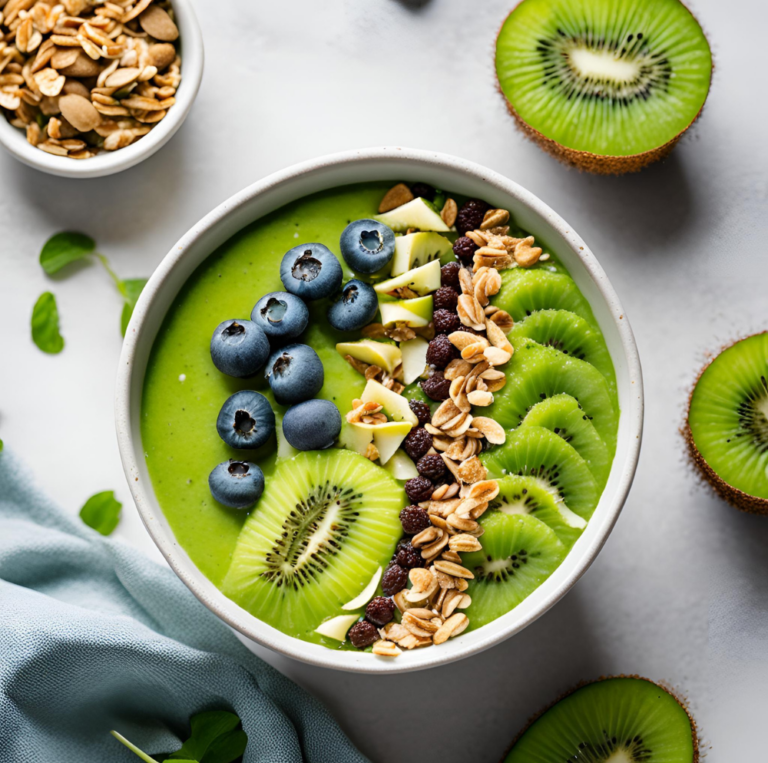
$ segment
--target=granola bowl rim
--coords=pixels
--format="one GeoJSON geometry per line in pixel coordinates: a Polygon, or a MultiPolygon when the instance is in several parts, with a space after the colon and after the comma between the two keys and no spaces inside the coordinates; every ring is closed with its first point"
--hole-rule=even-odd
{"type": "Polygon", "coordinates": [[[172,0],[176,23],[179,29],[178,45],[182,56],[181,81],[176,94],[176,102],[168,111],[167,116],[153,127],[150,132],[126,147],[111,152],[103,151],[89,159],[77,160],[62,156],[55,156],[33,146],[28,142],[24,131],[10,124],[3,110],[0,114],[0,143],[10,155],[24,164],[47,174],[74,179],[98,178],[118,173],[136,165],[153,155],[173,137],[187,118],[196,98],[202,81],[204,66],[204,48],[202,32],[191,0],[172,0]]]}
{"type": "Polygon", "coordinates": [[[245,645],[258,653],[258,645],[309,664],[350,672],[394,674],[438,666],[471,656],[506,640],[540,617],[573,587],[597,556],[617,520],[630,489],[637,466],[643,427],[643,382],[637,347],[621,303],[593,254],[571,226],[534,195],[511,180],[477,164],[448,155],[399,147],[382,147],[339,153],[299,164],[266,177],[229,198],[191,228],[168,253],[150,279],[135,308],[122,349],[116,387],[115,410],[118,443],[125,474],[142,521],[169,565],[199,600],[229,626],[245,645]],[[605,336],[616,370],[621,410],[616,453],[608,482],[587,528],[557,570],[538,589],[512,611],[485,626],[437,646],[406,652],[395,658],[378,657],[369,653],[335,650],[296,639],[264,623],[224,596],[198,569],[176,539],[156,499],[148,473],[141,442],[140,413],[143,382],[150,351],[168,308],[195,268],[220,245],[252,221],[289,202],[324,189],[373,180],[399,181],[403,179],[419,180],[484,198],[497,206],[507,205],[521,226],[540,238],[560,257],[591,304],[605,336]]]}

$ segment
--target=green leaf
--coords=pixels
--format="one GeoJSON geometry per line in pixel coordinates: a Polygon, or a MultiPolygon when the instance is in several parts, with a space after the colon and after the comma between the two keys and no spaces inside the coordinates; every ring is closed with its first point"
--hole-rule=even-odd
{"type": "Polygon", "coordinates": [[[111,729],[110,734],[138,756],[145,763],[158,763],[158,761],[145,753],[116,731],[112,730],[111,729]]]}
{"type": "Polygon", "coordinates": [[[136,304],[141,293],[148,279],[126,279],[121,282],[123,287],[123,292],[125,303],[123,307],[121,318],[121,332],[124,337],[126,330],[136,304]]]}
{"type": "Polygon", "coordinates": [[[45,292],[38,299],[33,309],[31,320],[31,327],[32,339],[39,349],[50,354],[56,354],[62,351],[64,344],[64,340],[59,331],[59,316],[55,296],[50,292],[45,292]]]}
{"type": "Polygon", "coordinates": [[[227,734],[222,736],[213,742],[199,763],[233,763],[239,759],[244,753],[246,748],[248,739],[246,733],[241,729],[237,729],[227,734]]]}
{"type": "Polygon", "coordinates": [[[80,511],[80,517],[84,523],[105,536],[111,534],[119,522],[122,504],[114,498],[114,491],[104,491],[94,495],[88,499],[80,511]]]}
{"type": "Polygon", "coordinates": [[[212,744],[224,735],[227,735],[240,725],[240,719],[236,714],[226,711],[208,711],[197,714],[190,719],[191,732],[189,738],[178,751],[169,756],[168,760],[183,760],[190,759],[201,762],[212,744]]]}
{"type": "Polygon", "coordinates": [[[51,237],[45,244],[40,254],[40,263],[47,274],[51,275],[56,273],[67,265],[83,258],[95,250],[95,241],[85,234],[74,232],[60,232],[51,237]]]}

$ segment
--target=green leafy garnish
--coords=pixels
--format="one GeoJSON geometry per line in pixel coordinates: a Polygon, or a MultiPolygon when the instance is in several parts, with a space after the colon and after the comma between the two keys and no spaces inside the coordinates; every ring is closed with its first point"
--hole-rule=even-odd
{"type": "Polygon", "coordinates": [[[56,273],[68,264],[82,259],[94,251],[95,247],[95,241],[85,234],[74,232],[62,232],[54,235],[46,242],[40,254],[40,263],[47,274],[51,275],[56,273]]]}
{"type": "Polygon", "coordinates": [[[39,349],[50,354],[56,354],[62,351],[64,344],[64,340],[59,331],[59,316],[55,296],[50,292],[44,292],[38,299],[33,309],[31,320],[31,327],[32,339],[39,349]]]}
{"type": "Polygon", "coordinates": [[[60,232],[51,237],[45,244],[40,254],[40,263],[47,274],[52,275],[58,272],[67,265],[90,256],[95,257],[107,272],[123,299],[123,307],[121,315],[121,332],[124,337],[126,329],[141,291],[146,283],[146,279],[121,279],[112,268],[107,258],[102,254],[95,251],[96,243],[90,236],[77,232],[60,232]]]}
{"type": "Polygon", "coordinates": [[[176,752],[160,754],[152,758],[115,731],[109,732],[146,763],[163,763],[168,760],[177,763],[234,763],[240,759],[244,752],[247,744],[247,736],[241,727],[240,719],[236,714],[226,711],[205,711],[190,718],[190,736],[176,752]]]}
{"type": "Polygon", "coordinates": [[[89,498],[80,510],[80,517],[85,524],[105,536],[111,534],[119,522],[122,504],[114,498],[114,491],[103,491],[89,498]]]}
{"type": "Polygon", "coordinates": [[[147,279],[126,279],[122,281],[123,290],[121,290],[125,301],[121,316],[121,332],[124,337],[126,330],[137,301],[143,289],[147,282],[147,279]]]}

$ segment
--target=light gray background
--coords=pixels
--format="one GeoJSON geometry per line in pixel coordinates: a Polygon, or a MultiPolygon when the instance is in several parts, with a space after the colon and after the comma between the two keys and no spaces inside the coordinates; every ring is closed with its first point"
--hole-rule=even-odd
{"type": "Polygon", "coordinates": [[[678,432],[688,387],[706,354],[737,335],[767,327],[767,104],[763,97],[766,6],[757,0],[696,0],[692,4],[710,38],[718,67],[704,116],[669,160],[633,177],[601,178],[566,170],[518,135],[494,86],[492,57],[495,32],[514,0],[434,0],[409,4],[402,0],[293,0],[289,2],[197,0],[208,57],[202,90],[186,125],[167,147],[142,165],[110,179],[80,181],[51,178],[0,155],[0,438],[30,465],[40,484],[73,514],[93,492],[112,488],[126,505],[117,535],[159,558],[133,509],[118,457],[112,418],[113,385],[119,348],[119,301],[102,269],[90,264],[64,279],[48,279],[36,263],[41,245],[50,234],[65,228],[88,231],[122,276],[148,276],[174,243],[193,223],[234,192],[273,171],[317,155],[363,146],[398,144],[456,154],[491,167],[527,187],[563,215],[588,242],[617,288],[637,337],[646,380],[646,434],[634,488],[615,530],[597,561],[566,599],[520,635],[474,659],[422,673],[381,678],[337,674],[266,654],[269,661],[327,701],[349,735],[373,761],[496,761],[529,714],[581,679],[626,671],[665,680],[689,694],[704,736],[714,745],[707,762],[764,761],[768,671],[768,520],[738,514],[698,486],[685,464],[678,432]],[[35,298],[47,288],[57,293],[66,347],[61,356],[45,356],[29,340],[29,318],[35,298]]]}

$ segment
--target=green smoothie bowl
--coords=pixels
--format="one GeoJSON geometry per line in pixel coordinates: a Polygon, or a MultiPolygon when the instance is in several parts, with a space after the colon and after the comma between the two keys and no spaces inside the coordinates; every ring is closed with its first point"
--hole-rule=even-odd
{"type": "Polygon", "coordinates": [[[641,369],[632,333],[617,296],[592,253],[568,224],[528,191],[486,168],[449,156],[391,146],[329,156],[275,173],[231,198],[194,226],[166,256],[143,291],[126,334],[117,381],[116,425],[123,466],[142,520],[171,567],[197,597],[251,646],[258,644],[311,664],[349,671],[392,673],[426,668],[470,656],[517,633],[562,598],[594,560],[618,518],[634,477],[642,436],[643,404],[641,369]]]}

